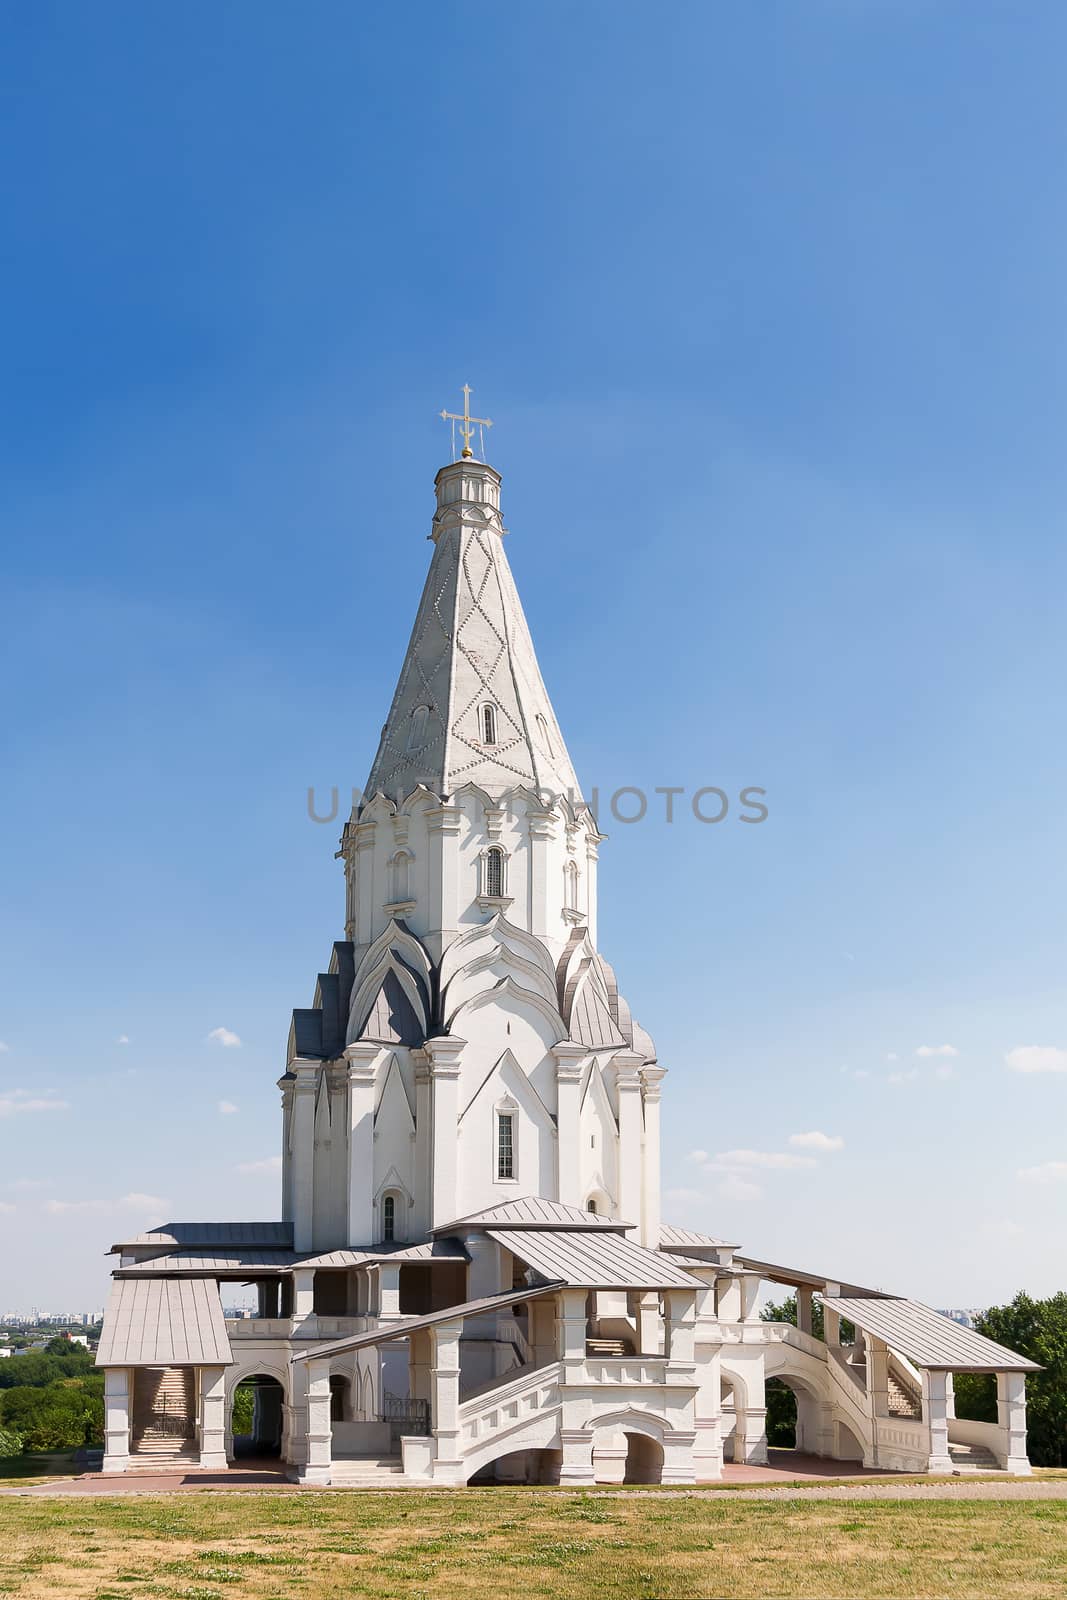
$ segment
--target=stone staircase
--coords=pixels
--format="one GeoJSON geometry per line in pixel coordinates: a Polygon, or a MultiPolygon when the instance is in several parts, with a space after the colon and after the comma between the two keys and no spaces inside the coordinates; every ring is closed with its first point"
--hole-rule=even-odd
{"type": "Polygon", "coordinates": [[[993,1472],[999,1473],[1003,1470],[993,1453],[987,1447],[950,1442],[949,1449],[953,1473],[958,1474],[988,1473],[993,1472]]]}
{"type": "Polygon", "coordinates": [[[135,1380],[131,1440],[132,1451],[131,1468],[157,1468],[161,1466],[194,1465],[199,1460],[195,1438],[195,1372],[191,1367],[138,1368],[135,1380]]]}
{"type": "Polygon", "coordinates": [[[360,1456],[334,1457],[330,1471],[331,1486],[363,1487],[367,1488],[390,1487],[400,1487],[408,1482],[404,1475],[401,1455],[388,1456],[358,1455],[360,1456]]]}
{"type": "Polygon", "coordinates": [[[891,1371],[888,1376],[888,1407],[890,1415],[910,1420],[920,1420],[922,1415],[921,1395],[909,1386],[905,1386],[891,1371]]]}
{"type": "Polygon", "coordinates": [[[633,1342],[619,1338],[602,1338],[594,1337],[586,1340],[586,1355],[602,1358],[623,1358],[634,1355],[633,1342]]]}

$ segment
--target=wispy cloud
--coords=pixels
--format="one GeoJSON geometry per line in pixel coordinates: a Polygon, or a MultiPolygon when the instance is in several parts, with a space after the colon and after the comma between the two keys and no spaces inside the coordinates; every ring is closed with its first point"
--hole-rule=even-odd
{"type": "Polygon", "coordinates": [[[934,1071],[935,1077],[942,1080],[954,1079],[957,1075],[957,1069],[949,1062],[943,1062],[938,1064],[934,1071]]]}
{"type": "Polygon", "coordinates": [[[22,1178],[8,1181],[4,1186],[9,1192],[26,1192],[50,1188],[53,1181],[49,1178],[22,1178]]]}
{"type": "Polygon", "coordinates": [[[1047,1161],[1047,1162],[1018,1170],[1017,1177],[1022,1181],[1041,1184],[1067,1182],[1067,1161],[1047,1161]]]}
{"type": "Polygon", "coordinates": [[[165,1198],[141,1192],[131,1192],[116,1199],[82,1199],[70,1201],[55,1199],[46,1202],[44,1209],[48,1214],[57,1215],[91,1212],[101,1214],[131,1213],[159,1217],[171,1208],[171,1202],[165,1198]]]}
{"type": "Polygon", "coordinates": [[[724,1199],[734,1201],[746,1201],[758,1199],[763,1192],[759,1185],[749,1179],[743,1177],[739,1174],[730,1174],[721,1181],[718,1186],[718,1193],[724,1199]]]}
{"type": "Polygon", "coordinates": [[[35,1096],[25,1089],[16,1089],[0,1095],[0,1118],[21,1114],[34,1114],[70,1110],[68,1101],[51,1096],[35,1096]]]}
{"type": "Polygon", "coordinates": [[[709,1158],[707,1151],[700,1149],[694,1149],[688,1153],[686,1158],[688,1161],[700,1164],[705,1163],[709,1158]]]}
{"type": "Polygon", "coordinates": [[[920,1058],[937,1057],[955,1057],[959,1055],[959,1050],[951,1044],[943,1044],[938,1046],[926,1045],[920,1045],[916,1050],[915,1054],[920,1058]]]}
{"type": "Polygon", "coordinates": [[[919,1071],[916,1067],[905,1070],[898,1070],[890,1072],[887,1076],[886,1081],[892,1085],[899,1085],[916,1080],[919,1076],[919,1071]]]}
{"type": "Polygon", "coordinates": [[[239,1109],[238,1104],[222,1098],[218,1103],[218,1110],[221,1115],[230,1115],[238,1113],[239,1109]]]}
{"type": "Polygon", "coordinates": [[[889,1052],[886,1057],[887,1062],[896,1062],[899,1058],[897,1052],[889,1052]]]}
{"type": "Polygon", "coordinates": [[[740,1169],[791,1170],[814,1167],[818,1164],[812,1157],[784,1152],[772,1152],[749,1149],[735,1149],[715,1154],[712,1170],[740,1169]]]}
{"type": "Polygon", "coordinates": [[[4,1040],[0,1040],[0,1054],[9,1053],[10,1047],[4,1040]]]}
{"type": "Polygon", "coordinates": [[[665,1190],[663,1194],[663,1205],[669,1210],[677,1210],[681,1211],[701,1204],[706,1201],[706,1195],[698,1190],[685,1187],[665,1190]]]}
{"type": "Polygon", "coordinates": [[[1026,1074],[1067,1072],[1067,1050],[1058,1047],[1029,1045],[1015,1047],[1005,1055],[1005,1063],[1011,1070],[1026,1074]]]}
{"type": "Polygon", "coordinates": [[[216,1042],[225,1048],[235,1048],[241,1046],[241,1038],[237,1033],[225,1027],[220,1026],[211,1030],[207,1036],[208,1041],[216,1042]]]}
{"type": "Polygon", "coordinates": [[[272,1175],[280,1173],[282,1165],[281,1156],[272,1156],[267,1158],[237,1164],[234,1170],[241,1176],[253,1176],[272,1175]]]}
{"type": "Polygon", "coordinates": [[[128,1045],[130,1042],[129,1036],[123,1034],[117,1037],[117,1044],[122,1045],[128,1045]]]}
{"type": "Polygon", "coordinates": [[[817,1130],[791,1134],[788,1141],[791,1146],[798,1148],[808,1148],[827,1152],[836,1151],[844,1148],[845,1140],[839,1136],[831,1136],[817,1130]]]}

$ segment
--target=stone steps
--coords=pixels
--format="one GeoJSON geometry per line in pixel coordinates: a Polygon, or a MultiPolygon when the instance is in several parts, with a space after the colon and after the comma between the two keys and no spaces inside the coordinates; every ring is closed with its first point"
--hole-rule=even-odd
{"type": "Polygon", "coordinates": [[[398,1456],[368,1456],[334,1457],[330,1471],[331,1486],[344,1485],[362,1487],[395,1487],[408,1482],[404,1476],[402,1457],[398,1456]]]}
{"type": "Polygon", "coordinates": [[[949,1455],[952,1462],[954,1473],[978,1473],[999,1472],[1003,1470],[996,1458],[988,1448],[980,1446],[972,1446],[956,1443],[949,1443],[949,1455]]]}

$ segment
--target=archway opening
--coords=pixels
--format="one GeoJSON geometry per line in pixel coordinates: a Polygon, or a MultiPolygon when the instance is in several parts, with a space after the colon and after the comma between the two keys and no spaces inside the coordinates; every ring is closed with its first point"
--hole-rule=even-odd
{"type": "Polygon", "coordinates": [[[329,1382],[330,1392],[330,1410],[331,1422],[340,1422],[350,1420],[352,1415],[351,1406],[351,1386],[349,1380],[340,1374],[331,1375],[329,1382]]]}
{"type": "Polygon", "coordinates": [[[231,1411],[231,1429],[234,1458],[278,1456],[281,1452],[284,1391],[278,1380],[268,1374],[253,1374],[242,1379],[234,1389],[231,1411]]]}
{"type": "Polygon", "coordinates": [[[645,1434],[628,1432],[624,1435],[627,1449],[623,1482],[633,1484],[657,1484],[661,1482],[664,1456],[662,1447],[656,1440],[645,1434]]]}
{"type": "Polygon", "coordinates": [[[797,1437],[798,1408],[796,1395],[792,1387],[779,1378],[771,1378],[766,1381],[766,1428],[768,1448],[799,1449],[797,1437]]]}

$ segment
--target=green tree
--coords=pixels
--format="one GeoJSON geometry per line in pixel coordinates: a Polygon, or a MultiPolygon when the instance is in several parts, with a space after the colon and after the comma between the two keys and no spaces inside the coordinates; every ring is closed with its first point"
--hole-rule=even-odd
{"type": "MultiPolygon", "coordinates": [[[[987,1310],[975,1319],[976,1331],[1040,1364],[1043,1370],[1027,1376],[1027,1409],[1028,1455],[1035,1466],[1060,1467],[1067,1465],[1067,1292],[1062,1291],[1045,1300],[1036,1300],[1021,1291],[1009,1304],[987,1310]]],[[[996,1420],[995,1390],[990,1383],[975,1383],[976,1375],[958,1374],[955,1380],[958,1415],[977,1416],[977,1420],[996,1420]]]]}

